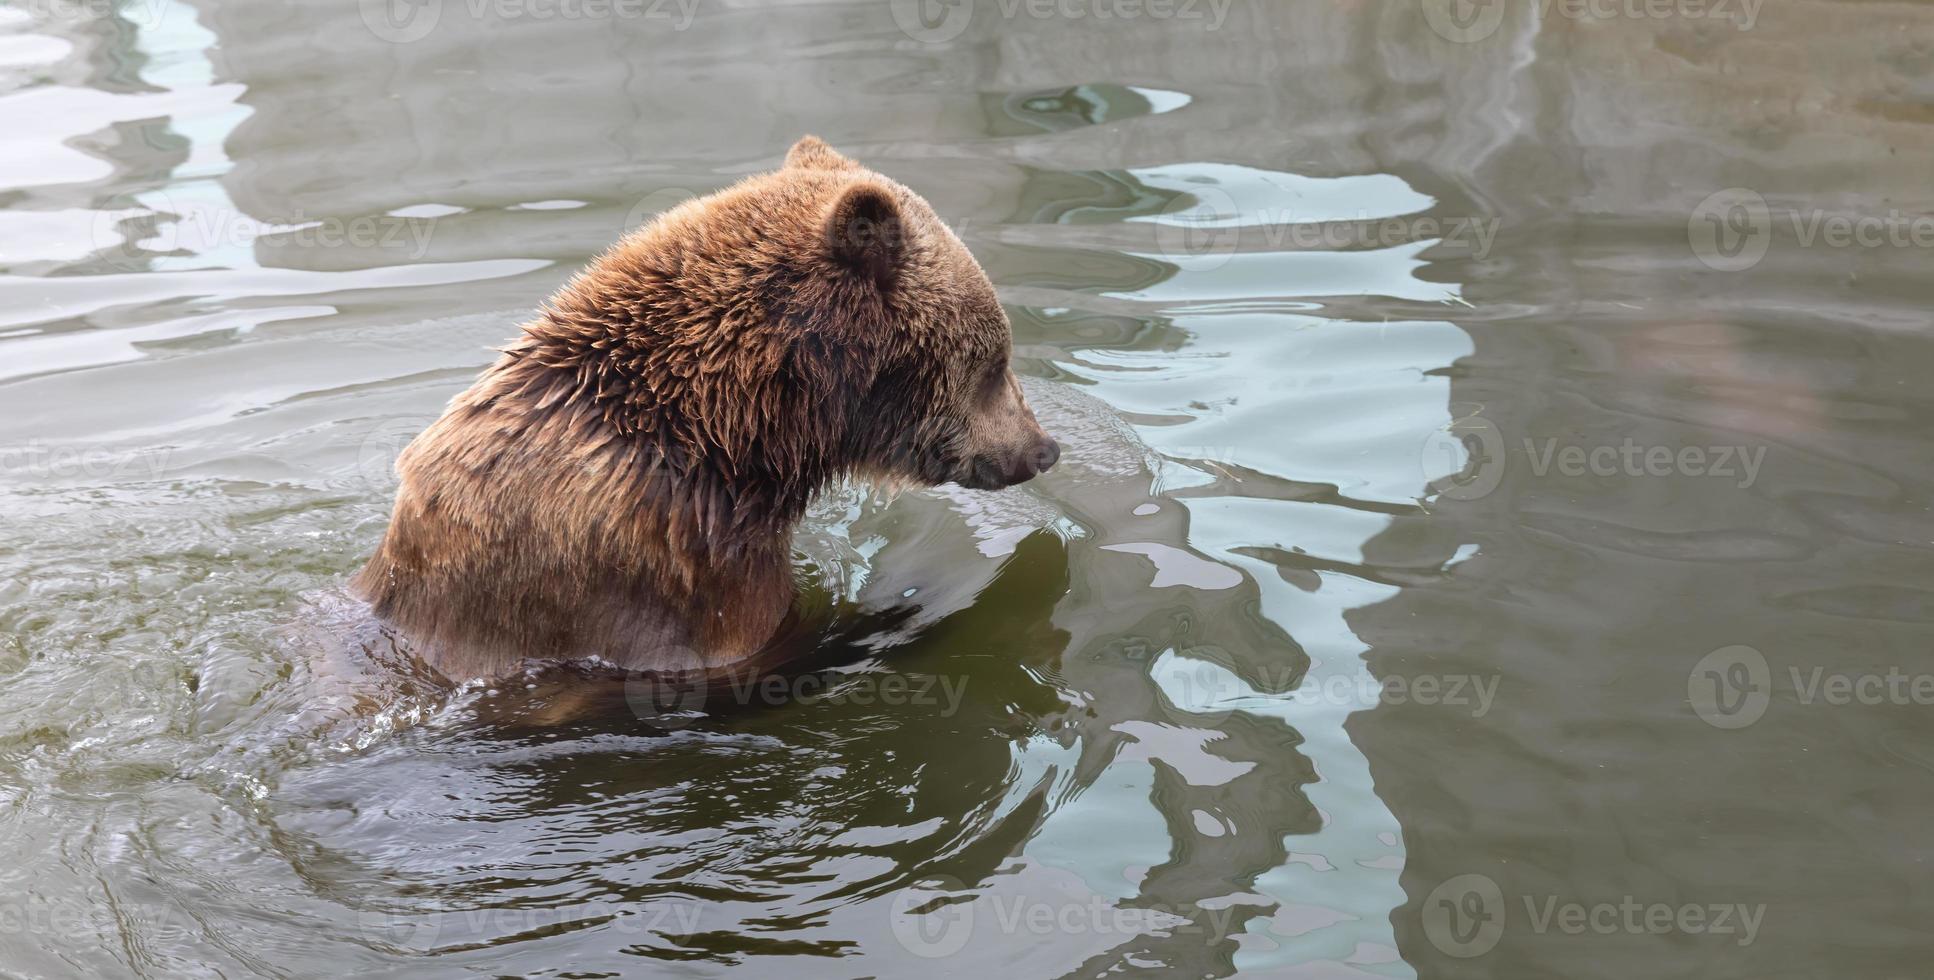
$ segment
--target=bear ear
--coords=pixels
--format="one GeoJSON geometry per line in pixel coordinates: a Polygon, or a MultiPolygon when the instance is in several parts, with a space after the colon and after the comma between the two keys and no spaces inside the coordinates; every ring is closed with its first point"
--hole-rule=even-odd
{"type": "Polygon", "coordinates": [[[834,170],[858,169],[859,164],[836,151],[815,136],[806,135],[793,145],[785,158],[784,167],[791,168],[834,170]]]}
{"type": "Polygon", "coordinates": [[[884,293],[892,288],[903,263],[907,246],[905,224],[898,205],[889,189],[872,182],[857,182],[847,187],[832,207],[825,224],[824,232],[831,255],[841,267],[864,277],[884,293]]]}

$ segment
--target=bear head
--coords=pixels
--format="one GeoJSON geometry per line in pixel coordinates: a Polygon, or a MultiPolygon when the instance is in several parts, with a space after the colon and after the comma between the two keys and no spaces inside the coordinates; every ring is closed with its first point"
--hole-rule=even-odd
{"type": "Polygon", "coordinates": [[[994,490],[1024,482],[1055,465],[1059,445],[1038,425],[1011,367],[1011,327],[987,276],[962,243],[919,196],[858,166],[809,136],[790,151],[786,167],[825,171],[833,176],[833,190],[819,223],[827,277],[847,280],[860,298],[852,319],[882,333],[870,385],[851,405],[853,440],[846,454],[852,468],[886,482],[955,483],[973,489],[994,490]]]}
{"type": "Polygon", "coordinates": [[[760,490],[772,490],[788,512],[829,479],[850,474],[904,484],[956,483],[974,489],[1001,489],[1027,480],[1054,465],[1060,449],[1037,422],[1010,367],[1011,330],[991,283],[968,250],[919,195],[807,136],[791,148],[781,169],[681,205],[622,240],[561,292],[531,332],[541,357],[580,371],[579,396],[596,399],[619,432],[651,437],[677,465],[709,470],[725,484],[732,504],[749,504],[760,490]]]}

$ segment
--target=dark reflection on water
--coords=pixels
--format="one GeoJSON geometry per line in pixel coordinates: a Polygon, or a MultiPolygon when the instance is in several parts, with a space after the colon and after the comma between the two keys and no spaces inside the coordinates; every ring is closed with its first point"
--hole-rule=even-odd
{"type": "Polygon", "coordinates": [[[524,970],[542,969],[558,952],[523,941],[585,929],[600,934],[592,948],[664,960],[733,964],[752,954],[851,955],[858,942],[835,925],[852,908],[907,886],[916,875],[943,870],[965,881],[992,875],[1041,818],[1047,785],[1022,782],[1011,756],[1025,739],[1056,720],[1059,699],[1019,661],[983,651],[1048,647],[1055,637],[1047,618],[1068,574],[1064,553],[1050,536],[1025,542],[977,605],[936,624],[916,647],[870,662],[850,652],[838,676],[808,673],[783,678],[796,694],[770,710],[728,710],[734,702],[764,703],[772,687],[717,691],[708,710],[642,728],[632,716],[591,716],[566,726],[481,728],[464,722],[416,730],[367,752],[286,775],[270,818],[292,861],[329,868],[314,887],[380,909],[382,942],[411,955],[477,956],[524,970]],[[907,750],[908,746],[946,746],[945,755],[907,750]],[[371,786],[391,789],[371,808],[371,786]]]}
{"type": "Polygon", "coordinates": [[[1726,976],[1914,976],[1930,951],[1923,854],[1934,732],[1911,684],[1932,674],[1926,288],[1931,24],[1919,7],[1804,2],[1700,11],[1419,3],[1091,6],[935,5],[923,21],[897,3],[641,5],[587,18],[518,5],[192,2],[143,0],[107,8],[31,6],[0,18],[0,297],[0,841],[0,971],[35,976],[637,975],[1726,976]],[[798,537],[815,650],[766,690],[608,691],[599,708],[549,720],[581,688],[555,675],[449,692],[359,638],[358,611],[338,589],[381,534],[395,451],[468,381],[538,299],[627,227],[765,166],[810,130],[925,193],[981,258],[1007,301],[1030,399],[1066,450],[1062,467],[1019,492],[829,493],[798,537]],[[1827,218],[1880,234],[1836,240],[1827,218]]]}

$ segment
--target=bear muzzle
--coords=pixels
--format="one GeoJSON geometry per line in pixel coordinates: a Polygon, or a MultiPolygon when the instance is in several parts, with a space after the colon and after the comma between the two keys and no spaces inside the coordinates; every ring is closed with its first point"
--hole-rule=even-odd
{"type": "Polygon", "coordinates": [[[959,481],[970,489],[993,490],[1002,489],[1023,483],[1053,467],[1059,459],[1060,453],[1058,442],[1044,434],[1025,450],[996,457],[983,456],[975,460],[971,479],[959,481]]]}

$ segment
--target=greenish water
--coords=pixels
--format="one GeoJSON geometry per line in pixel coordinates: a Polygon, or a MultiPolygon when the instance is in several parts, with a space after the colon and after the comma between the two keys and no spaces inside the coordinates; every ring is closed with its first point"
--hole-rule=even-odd
{"type": "Polygon", "coordinates": [[[1912,977],[1934,952],[1926,814],[1934,798],[1934,404],[1930,404],[1934,11],[1910,5],[1285,3],[492,2],[36,2],[0,14],[0,884],[0,976],[607,976],[1912,977]],[[1014,321],[1016,365],[1063,464],[1014,492],[829,493],[798,537],[828,635],[812,668],[675,713],[616,710],[555,727],[513,723],[547,689],[441,690],[392,658],[347,655],[361,612],[340,590],[383,532],[395,452],[474,376],[539,301],[608,242],[669,205],[766,168],[809,131],[924,193],[987,266],[1014,321]],[[915,613],[881,615],[913,583],[915,613]]]}

